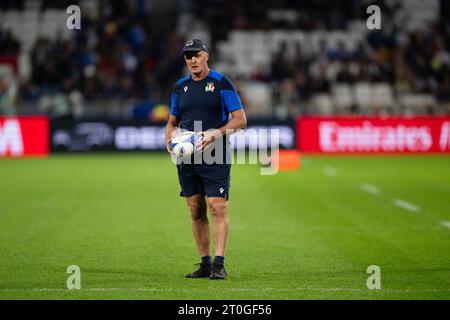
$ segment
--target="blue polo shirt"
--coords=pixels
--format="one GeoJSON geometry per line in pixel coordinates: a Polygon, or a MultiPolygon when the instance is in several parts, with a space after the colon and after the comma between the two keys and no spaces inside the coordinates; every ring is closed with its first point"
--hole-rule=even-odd
{"type": "Polygon", "coordinates": [[[215,129],[222,127],[228,122],[229,113],[242,108],[242,104],[235,88],[229,79],[222,74],[211,69],[207,77],[199,81],[195,81],[189,76],[179,79],[174,86],[171,98],[171,108],[170,113],[180,121],[180,128],[185,129],[190,131],[194,131],[194,121],[202,121],[202,130],[215,129]]]}

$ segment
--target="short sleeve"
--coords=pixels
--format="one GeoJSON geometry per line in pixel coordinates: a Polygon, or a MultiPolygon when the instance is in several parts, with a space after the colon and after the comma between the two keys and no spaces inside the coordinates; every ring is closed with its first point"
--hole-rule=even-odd
{"type": "Polygon", "coordinates": [[[228,78],[224,76],[221,80],[221,95],[225,108],[227,112],[232,112],[234,111],[242,108],[242,104],[239,96],[234,86],[228,78]]]}
{"type": "Polygon", "coordinates": [[[176,91],[176,87],[174,87],[173,92],[172,90],[170,109],[170,114],[175,116],[178,117],[180,116],[180,113],[178,96],[176,91]]]}

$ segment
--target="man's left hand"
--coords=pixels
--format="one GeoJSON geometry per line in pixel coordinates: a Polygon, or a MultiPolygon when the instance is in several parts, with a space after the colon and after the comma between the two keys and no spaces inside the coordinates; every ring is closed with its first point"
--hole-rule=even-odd
{"type": "Polygon", "coordinates": [[[217,139],[221,138],[222,134],[220,130],[216,129],[207,131],[201,132],[198,133],[202,136],[202,138],[197,146],[197,151],[203,151],[212,143],[217,139]]]}

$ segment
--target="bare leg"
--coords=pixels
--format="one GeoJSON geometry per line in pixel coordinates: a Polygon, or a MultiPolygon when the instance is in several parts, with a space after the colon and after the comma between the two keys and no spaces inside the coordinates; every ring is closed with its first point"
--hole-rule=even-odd
{"type": "Polygon", "coordinates": [[[206,202],[204,196],[200,194],[195,195],[190,197],[186,197],[187,204],[189,209],[192,221],[192,228],[193,234],[199,253],[201,257],[206,256],[210,256],[210,229],[209,222],[207,216],[207,209],[206,202]]]}
{"type": "Polygon", "coordinates": [[[228,224],[229,224],[227,211],[228,207],[228,201],[224,198],[216,197],[208,198],[208,203],[213,218],[214,234],[215,252],[215,256],[225,256],[228,238],[228,224]]]}

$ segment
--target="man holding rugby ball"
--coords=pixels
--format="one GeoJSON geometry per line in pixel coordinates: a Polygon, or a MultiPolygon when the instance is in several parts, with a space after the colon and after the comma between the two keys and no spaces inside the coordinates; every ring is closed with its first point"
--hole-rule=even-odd
{"type": "Polygon", "coordinates": [[[247,120],[238,93],[229,79],[222,74],[209,68],[208,64],[209,52],[207,46],[200,39],[193,39],[186,42],[183,47],[182,53],[190,73],[187,77],[182,78],[175,83],[172,94],[170,116],[166,128],[166,146],[170,154],[170,143],[173,133],[179,128],[195,132],[194,122],[201,121],[202,128],[200,133],[203,137],[197,147],[201,152],[207,148],[222,148],[223,156],[212,164],[207,164],[202,159],[201,163],[177,163],[177,168],[181,191],[180,195],[186,198],[192,221],[192,230],[201,259],[199,269],[186,275],[187,278],[197,278],[224,279],[228,276],[224,266],[225,253],[228,237],[228,205],[231,161],[229,151],[229,134],[246,127],[247,120]],[[215,257],[212,261],[210,247],[210,227],[206,208],[209,207],[213,222],[215,257]]]}

